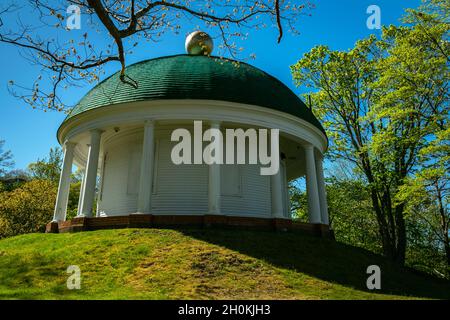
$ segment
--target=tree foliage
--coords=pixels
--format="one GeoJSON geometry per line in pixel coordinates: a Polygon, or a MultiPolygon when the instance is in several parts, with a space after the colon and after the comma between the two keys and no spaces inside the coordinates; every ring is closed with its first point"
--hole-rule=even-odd
{"type": "MultiPolygon", "coordinates": [[[[61,149],[57,148],[51,148],[48,156],[35,162],[30,164],[28,172],[17,170],[7,172],[4,177],[6,183],[0,184],[0,237],[13,236],[18,234],[43,231],[46,224],[52,220],[61,169],[63,155],[61,149]]],[[[69,198],[67,212],[67,217],[70,218],[76,215],[77,211],[81,181],[77,171],[72,177],[72,182],[70,186],[69,198]]]]}
{"type": "Polygon", "coordinates": [[[288,187],[290,203],[290,209],[291,217],[297,221],[306,222],[308,221],[307,202],[307,197],[306,193],[300,184],[298,180],[294,180],[289,182],[288,187]]]}
{"type": "Polygon", "coordinates": [[[11,168],[14,165],[13,156],[10,150],[4,151],[3,149],[5,142],[4,140],[0,140],[0,176],[2,176],[6,173],[7,169],[11,168]]]}
{"type": "Polygon", "coordinates": [[[12,236],[24,233],[37,232],[42,232],[47,224],[52,218],[54,205],[56,198],[57,187],[53,182],[46,180],[33,180],[26,183],[20,187],[12,191],[0,193],[0,237],[12,236]]]}
{"type": "Polygon", "coordinates": [[[406,201],[400,195],[409,178],[414,177],[426,164],[420,160],[424,153],[440,163],[438,152],[432,155],[426,149],[440,141],[439,136],[448,129],[448,56],[449,50],[448,35],[449,25],[440,15],[441,1],[432,1],[418,11],[410,10],[407,17],[412,24],[398,27],[392,26],[384,27],[380,40],[373,36],[357,42],[354,48],[348,51],[334,51],[325,46],[317,46],[303,56],[291,69],[297,85],[310,89],[316,115],[322,119],[330,140],[329,158],[348,160],[363,173],[368,184],[373,211],[376,217],[384,254],[403,265],[405,259],[407,232],[405,222],[406,201]]]}
{"type": "MultiPolygon", "coordinates": [[[[366,181],[360,178],[357,171],[351,175],[343,174],[341,170],[352,170],[348,167],[332,166],[328,170],[330,177],[326,179],[326,187],[330,220],[330,228],[333,229],[336,241],[353,246],[360,247],[378,254],[382,252],[382,244],[379,236],[376,217],[371,213],[372,207],[369,187],[366,181]]],[[[436,213],[436,209],[431,198],[414,197],[414,202],[408,203],[405,219],[407,244],[406,253],[406,265],[415,269],[443,278],[450,279],[450,272],[442,246],[439,217],[436,213]],[[414,212],[410,213],[410,208],[414,208],[414,212]]],[[[308,222],[307,205],[307,196],[301,181],[292,181],[290,185],[291,205],[291,214],[294,219],[304,222],[308,222]]]]}
{"type": "MultiPolygon", "coordinates": [[[[326,189],[328,204],[330,227],[334,231],[335,239],[340,242],[354,246],[361,247],[376,253],[381,253],[381,244],[379,237],[376,218],[370,213],[372,209],[371,205],[370,194],[367,184],[363,181],[355,178],[344,178],[336,177],[333,171],[333,176],[326,179],[326,189]]],[[[305,190],[300,181],[291,181],[289,185],[291,212],[292,219],[303,222],[308,222],[307,201],[307,195],[305,190]]]]}
{"type": "Polygon", "coordinates": [[[369,189],[363,181],[353,179],[339,180],[334,177],[327,180],[327,195],[329,208],[330,226],[334,231],[336,240],[354,246],[361,247],[376,253],[381,253],[382,249],[375,217],[371,213],[371,202],[369,189]]]}
{"type": "Polygon", "coordinates": [[[61,171],[62,164],[63,160],[63,153],[60,147],[51,148],[48,156],[42,159],[38,159],[36,162],[29,164],[28,169],[34,179],[47,180],[58,183],[61,171]]]}

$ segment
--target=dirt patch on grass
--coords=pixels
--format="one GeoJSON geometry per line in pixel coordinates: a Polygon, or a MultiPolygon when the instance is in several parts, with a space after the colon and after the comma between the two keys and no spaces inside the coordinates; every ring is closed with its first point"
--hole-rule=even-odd
{"type": "Polygon", "coordinates": [[[301,298],[285,282],[277,272],[275,268],[258,260],[230,250],[198,241],[194,242],[167,246],[153,251],[151,255],[141,262],[131,275],[126,279],[126,283],[134,288],[148,292],[153,291],[165,298],[174,299],[180,298],[189,299],[286,299],[301,298]]]}
{"type": "Polygon", "coordinates": [[[223,275],[225,273],[232,270],[241,271],[256,271],[258,267],[253,260],[249,258],[245,258],[234,253],[214,250],[202,251],[194,255],[190,265],[191,269],[201,278],[211,278],[223,275]]]}

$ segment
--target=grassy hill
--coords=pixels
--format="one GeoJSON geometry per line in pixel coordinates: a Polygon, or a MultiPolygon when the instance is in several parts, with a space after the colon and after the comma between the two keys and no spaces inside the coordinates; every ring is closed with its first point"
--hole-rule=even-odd
{"type": "Polygon", "coordinates": [[[360,249],[313,237],[291,233],[278,233],[257,231],[177,229],[123,229],[67,234],[31,234],[0,240],[0,299],[222,299],[398,299],[420,297],[450,299],[450,282],[442,281],[394,266],[381,257],[360,249]],[[372,264],[380,265],[382,273],[382,290],[375,293],[366,289],[366,267],[372,264]],[[67,290],[66,285],[67,275],[66,270],[69,265],[79,265],[82,275],[81,290],[67,290]]]}

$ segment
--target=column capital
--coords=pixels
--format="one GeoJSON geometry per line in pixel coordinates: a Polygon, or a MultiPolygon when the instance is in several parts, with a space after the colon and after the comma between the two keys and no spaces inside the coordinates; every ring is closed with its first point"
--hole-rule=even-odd
{"type": "Polygon", "coordinates": [[[156,121],[154,119],[150,118],[146,119],[144,121],[144,126],[154,126],[156,121]]]}
{"type": "Polygon", "coordinates": [[[220,127],[222,123],[222,121],[218,120],[211,120],[210,122],[209,120],[210,127],[213,128],[220,128],[220,127]]]}
{"type": "Polygon", "coordinates": [[[309,151],[310,150],[314,150],[314,145],[309,143],[304,143],[306,144],[302,144],[302,145],[304,149],[309,151]]]}
{"type": "Polygon", "coordinates": [[[67,149],[72,149],[78,144],[69,140],[65,140],[63,144],[63,147],[67,149]]]}
{"type": "Polygon", "coordinates": [[[90,130],[89,131],[91,135],[100,135],[105,132],[103,129],[95,128],[90,130]]]}
{"type": "Polygon", "coordinates": [[[324,157],[323,153],[319,152],[317,152],[316,155],[316,160],[318,164],[319,162],[321,166],[324,159],[324,157]]]}

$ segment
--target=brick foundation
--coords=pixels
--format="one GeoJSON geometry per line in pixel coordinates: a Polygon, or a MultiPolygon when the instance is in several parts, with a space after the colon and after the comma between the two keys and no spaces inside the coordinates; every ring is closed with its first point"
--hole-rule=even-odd
{"type": "Polygon", "coordinates": [[[244,217],[217,215],[162,215],[140,214],[130,214],[132,215],[105,217],[79,217],[71,220],[60,222],[51,222],[46,225],[46,233],[57,233],[87,231],[104,229],[125,228],[156,228],[181,226],[186,227],[211,228],[217,227],[224,228],[255,229],[264,230],[287,231],[296,231],[326,238],[333,238],[333,234],[327,225],[296,222],[289,219],[275,218],[268,218],[244,217]]]}

